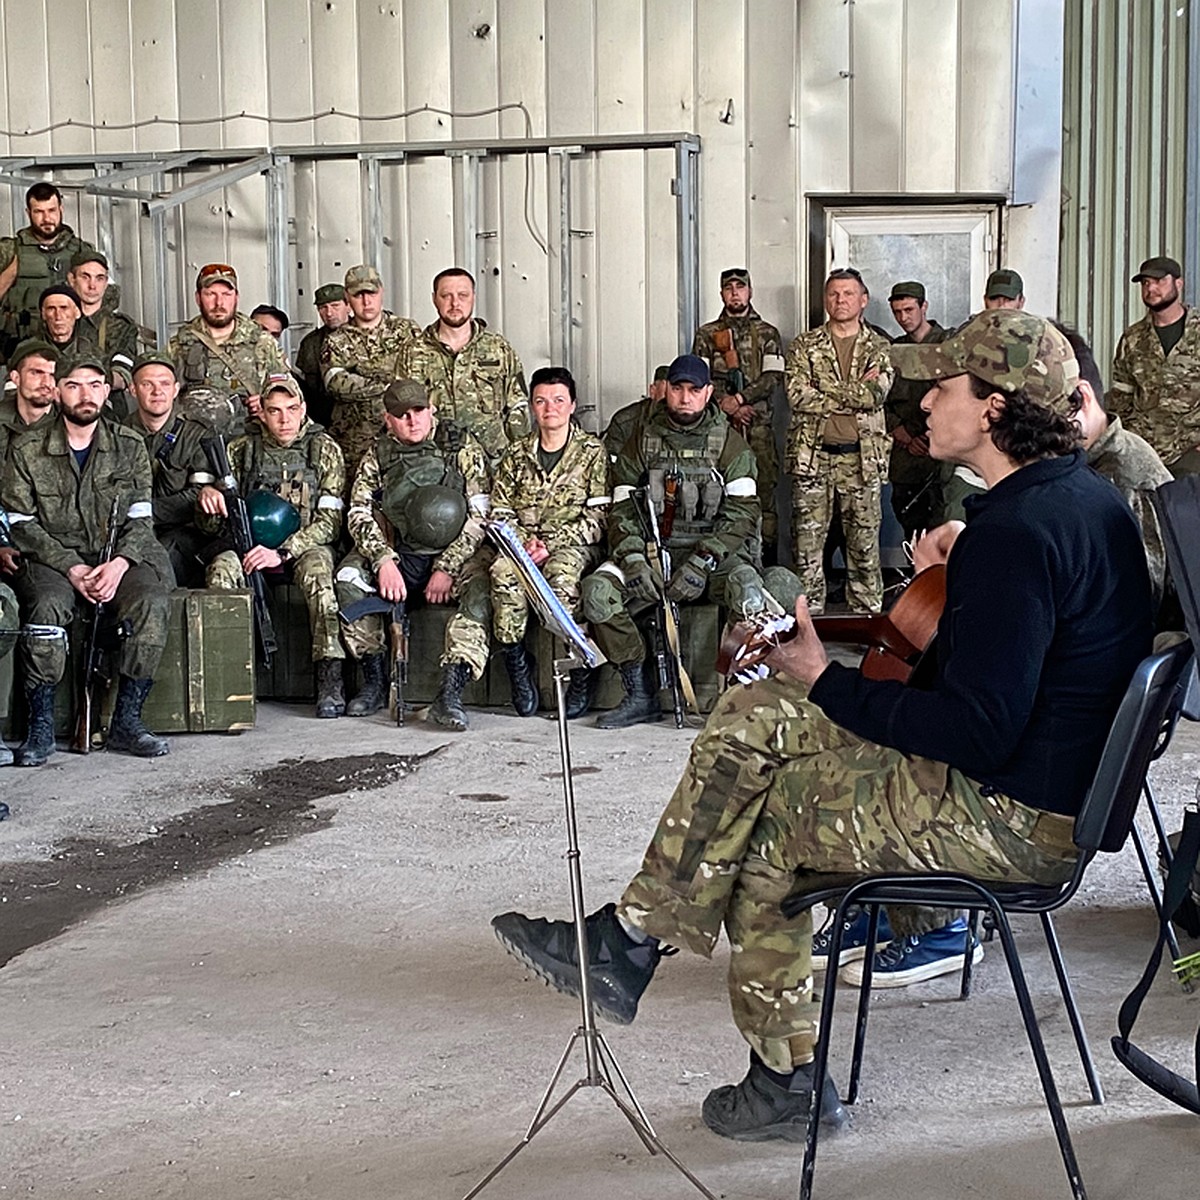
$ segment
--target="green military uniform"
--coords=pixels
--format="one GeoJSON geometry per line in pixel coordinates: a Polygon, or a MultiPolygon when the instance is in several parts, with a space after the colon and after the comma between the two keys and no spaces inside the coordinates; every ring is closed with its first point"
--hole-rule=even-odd
{"type": "Polygon", "coordinates": [[[779,472],[773,421],[773,398],[784,379],[783,343],[778,329],[766,321],[750,306],[743,315],[733,316],[724,312],[714,321],[704,324],[696,331],[691,352],[709,363],[715,395],[741,393],[744,403],[753,410],[752,422],[744,435],[756,457],[758,490],[762,509],[762,534],[764,546],[773,552],[777,541],[777,519],[775,495],[779,472]],[[717,345],[727,329],[745,385],[738,389],[731,381],[732,368],[727,362],[727,356],[717,345]]]}
{"type": "Polygon", "coordinates": [[[41,293],[47,287],[65,282],[72,258],[79,251],[93,248],[91,244],[78,237],[70,227],[64,224],[51,242],[40,241],[29,228],[20,229],[13,237],[0,238],[0,272],[9,266],[15,257],[18,261],[17,277],[0,302],[0,349],[4,356],[21,340],[30,336],[31,326],[38,314],[41,293]]]}
{"type": "Polygon", "coordinates": [[[526,386],[521,363],[511,345],[500,335],[485,328],[481,319],[472,318],[472,337],[456,354],[437,337],[438,322],[431,324],[414,340],[404,346],[394,368],[395,377],[415,379],[424,384],[440,416],[472,431],[495,463],[510,443],[525,437],[531,429],[526,386]]]}
{"type": "Polygon", "coordinates": [[[1194,453],[1200,444],[1200,307],[1186,308],[1182,337],[1166,356],[1149,314],[1128,328],[1120,338],[1113,364],[1112,387],[1106,400],[1109,411],[1122,419],[1125,429],[1145,439],[1173,473],[1200,471],[1200,456],[1194,453]]]}
{"type": "MultiPolygon", "coordinates": [[[[142,437],[112,422],[98,421],[89,455],[81,469],[68,444],[63,420],[56,420],[14,442],[0,485],[0,505],[9,513],[15,544],[21,552],[26,568],[14,581],[26,623],[67,627],[73,616],[78,595],[66,576],[70,568],[82,564],[97,566],[104,546],[113,500],[121,499],[121,527],[115,553],[131,563],[109,607],[111,617],[131,622],[129,636],[121,640],[116,655],[120,674],[138,681],[155,677],[168,632],[169,596],[174,577],[165,551],[153,535],[150,467],[142,437]]],[[[32,639],[22,644],[27,685],[56,685],[66,669],[66,647],[61,640],[32,639]]]]}
{"type": "Polygon", "coordinates": [[[327,340],[334,331],[323,325],[308,332],[301,341],[295,356],[295,371],[301,381],[309,417],[319,424],[328,428],[331,421],[333,408],[333,399],[325,387],[321,362],[327,340]]]}
{"type": "Polygon", "coordinates": [[[178,403],[183,414],[206,425],[226,437],[236,436],[244,431],[247,413],[245,403],[247,397],[258,394],[260,383],[268,374],[287,372],[287,367],[277,340],[239,311],[229,337],[221,343],[214,342],[201,315],[197,316],[179,329],[169,342],[166,353],[174,361],[182,388],[178,403]]]}
{"type": "Polygon", "coordinates": [[[638,430],[654,406],[662,403],[649,397],[644,397],[620,409],[614,414],[602,435],[602,439],[610,462],[614,466],[626,444],[638,430]]]}
{"type": "Polygon", "coordinates": [[[120,288],[114,284],[108,284],[100,308],[91,315],[82,315],[77,326],[99,350],[112,370],[123,370],[128,376],[134,361],[138,356],[141,327],[132,318],[118,310],[120,299],[120,288]]]}
{"type": "MultiPolygon", "coordinates": [[[[893,435],[889,463],[889,477],[892,487],[891,504],[907,538],[912,539],[917,532],[933,527],[941,510],[940,484],[942,464],[928,456],[915,455],[895,440],[894,431],[902,426],[912,438],[924,437],[927,431],[926,415],[920,404],[929,389],[928,381],[908,380],[896,373],[885,403],[885,421],[888,432],[893,435]]],[[[950,332],[934,321],[929,321],[930,329],[924,343],[940,343],[950,336],[950,332]]],[[[895,345],[916,344],[911,335],[905,334],[893,340],[895,345]]]]}
{"type": "MultiPolygon", "coordinates": [[[[294,563],[294,581],[304,594],[308,606],[314,661],[345,658],[339,635],[338,605],[333,582],[333,548],[341,528],[345,488],[345,465],[338,445],[314,423],[305,419],[294,442],[284,447],[262,426],[230,443],[228,450],[230,467],[244,496],[261,487],[275,493],[293,505],[300,514],[301,527],[280,545],[294,563]]],[[[230,550],[218,554],[209,566],[206,581],[209,588],[231,591],[247,586],[237,554],[230,550]]]]}
{"type": "MultiPolygon", "coordinates": [[[[19,628],[19,614],[16,596],[7,584],[0,580],[0,635],[5,631],[11,631],[19,628]]],[[[0,636],[0,658],[5,657],[11,650],[14,642],[11,637],[0,636]]]]}
{"type": "Polygon", "coordinates": [[[849,370],[844,377],[828,323],[796,338],[788,349],[786,381],[791,417],[786,446],[786,467],[792,477],[794,559],[812,612],[824,610],[826,586],[821,555],[836,505],[840,509],[846,541],[847,571],[847,602],[852,610],[879,612],[883,604],[879,547],[882,485],[886,478],[890,443],[883,408],[893,378],[887,340],[863,326],[853,344],[849,370]]]}
{"type": "Polygon", "coordinates": [[[346,461],[347,473],[352,478],[363,455],[375,442],[381,428],[384,409],[382,397],[387,386],[396,375],[394,368],[403,348],[420,334],[420,327],[410,319],[385,311],[379,324],[369,329],[359,327],[352,322],[330,333],[324,344],[321,360],[325,387],[334,401],[329,432],[342,449],[346,461]]]}
{"type": "MultiPolygon", "coordinates": [[[[423,588],[433,570],[443,571],[456,579],[484,536],[480,520],[488,514],[489,472],[486,454],[472,435],[436,418],[429,437],[414,445],[403,444],[388,433],[381,434],[361,460],[350,493],[346,526],[356,548],[340,562],[336,577],[337,595],[343,608],[375,592],[379,567],[387,560],[396,561],[410,590],[409,603],[416,599],[411,590],[414,584],[423,588]],[[467,501],[468,521],[457,537],[442,550],[421,545],[404,532],[406,503],[419,489],[434,485],[461,489],[467,501]]],[[[343,627],[343,640],[354,658],[384,653],[383,615],[373,613],[343,627]]]]}
{"type": "MultiPolygon", "coordinates": [[[[498,462],[491,490],[492,517],[510,523],[522,544],[535,537],[545,544],[550,554],[539,568],[553,592],[573,616],[579,616],[582,578],[602,560],[606,516],[610,505],[607,456],[599,439],[572,424],[562,455],[548,468],[541,462],[539,433],[533,432],[511,446],[498,462]]],[[[528,604],[512,562],[483,545],[464,566],[455,586],[460,605],[447,627],[442,664],[466,663],[477,680],[486,668],[489,650],[488,628],[503,647],[520,643],[526,631],[528,604]]]]}
{"type": "Polygon", "coordinates": [[[139,409],[130,414],[122,423],[142,436],[151,463],[153,520],[155,535],[168,552],[176,581],[180,587],[202,587],[204,574],[199,555],[212,541],[211,535],[203,533],[196,525],[196,503],[201,487],[215,480],[209,460],[201,443],[210,433],[207,427],[185,417],[174,405],[163,426],[154,433],[146,428],[139,409]]]}
{"type": "Polygon", "coordinates": [[[6,395],[0,402],[0,470],[2,470],[10,446],[22,434],[30,430],[42,429],[54,423],[58,414],[57,405],[52,405],[31,425],[26,425],[18,411],[15,395],[6,395]]]}

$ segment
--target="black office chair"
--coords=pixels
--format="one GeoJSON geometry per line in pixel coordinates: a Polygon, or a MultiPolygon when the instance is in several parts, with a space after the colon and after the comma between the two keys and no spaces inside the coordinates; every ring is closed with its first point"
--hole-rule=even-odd
{"type": "MultiPolygon", "coordinates": [[[[834,1011],[841,948],[845,909],[855,904],[870,908],[867,946],[875,944],[880,906],[897,904],[987,910],[999,935],[1074,1198],[1086,1200],[1086,1194],[1008,917],[1010,913],[1039,915],[1094,1103],[1102,1103],[1103,1097],[1050,914],[1073,896],[1094,853],[1120,851],[1130,832],[1150,761],[1164,750],[1190,680],[1185,674],[1194,659],[1191,644],[1184,643],[1147,658],[1138,667],[1113,721],[1098,768],[1075,824],[1074,840],[1080,852],[1072,877],[1062,884],[1040,885],[985,881],[950,872],[931,872],[913,875],[880,874],[853,883],[790,896],[782,905],[789,917],[817,903],[838,899],[821,1008],[813,1072],[814,1095],[820,1096],[827,1073],[829,1037],[834,1011]]],[[[866,955],[846,1103],[856,1102],[871,990],[872,955],[866,955]]],[[[799,1200],[811,1200],[819,1122],[809,1121],[799,1200]]]]}

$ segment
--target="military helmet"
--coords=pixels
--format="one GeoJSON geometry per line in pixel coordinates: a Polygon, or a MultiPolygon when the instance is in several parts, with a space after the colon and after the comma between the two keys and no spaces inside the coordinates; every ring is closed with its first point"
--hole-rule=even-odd
{"type": "Polygon", "coordinates": [[[296,508],[274,492],[261,488],[251,492],[246,501],[253,542],[271,549],[278,549],[284,541],[300,528],[300,514],[296,508]]]}
{"type": "Polygon", "coordinates": [[[417,551],[440,551],[449,546],[460,533],[466,521],[467,507],[463,492],[437,484],[417,488],[404,504],[403,534],[405,545],[417,551]]]}

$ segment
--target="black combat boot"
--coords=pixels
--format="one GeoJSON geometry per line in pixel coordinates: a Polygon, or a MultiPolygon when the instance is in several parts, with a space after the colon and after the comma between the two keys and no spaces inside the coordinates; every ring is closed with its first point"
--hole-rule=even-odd
{"type": "Polygon", "coordinates": [[[56,749],[54,730],[54,704],[55,686],[50,684],[26,685],[25,694],[28,713],[27,739],[15,752],[13,761],[16,766],[33,767],[42,766],[56,749]]]}
{"type": "Polygon", "coordinates": [[[153,734],[142,721],[142,710],[145,700],[153,685],[153,679],[135,679],[120,675],[115,706],[106,744],[108,750],[145,758],[162,756],[169,753],[169,744],[167,740],[153,734]]]}
{"type": "Polygon", "coordinates": [[[536,664],[524,644],[520,643],[503,646],[503,654],[511,685],[511,696],[514,709],[519,716],[526,717],[532,715],[538,710],[540,702],[535,678],[536,664]]]}
{"type": "Polygon", "coordinates": [[[382,653],[364,657],[360,662],[363,682],[361,688],[346,706],[345,714],[352,717],[365,716],[377,712],[388,702],[388,675],[386,661],[382,653]]]}
{"type": "Polygon", "coordinates": [[[662,720],[662,712],[657,691],[648,681],[644,662],[620,664],[619,670],[626,696],[617,707],[597,720],[596,727],[606,729],[622,728],[638,723],[652,723],[662,720]]]}
{"type": "Polygon", "coordinates": [[[427,717],[433,723],[458,731],[465,731],[468,727],[468,719],[462,700],[463,691],[472,676],[467,663],[453,662],[443,666],[441,683],[434,701],[428,710],[427,717]]]}
{"type": "Polygon", "coordinates": [[[583,666],[569,671],[569,682],[565,697],[566,716],[568,720],[579,718],[588,712],[594,699],[598,680],[598,669],[583,666]]]}
{"type": "Polygon", "coordinates": [[[341,659],[318,659],[315,664],[317,698],[316,707],[316,717],[323,719],[330,719],[340,717],[345,714],[346,708],[343,687],[343,664],[341,659]]]}

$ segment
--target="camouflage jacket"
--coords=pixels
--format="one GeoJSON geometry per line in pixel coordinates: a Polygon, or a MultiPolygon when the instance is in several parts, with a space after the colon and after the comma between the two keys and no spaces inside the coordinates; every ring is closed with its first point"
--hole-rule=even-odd
{"type": "MultiPolygon", "coordinates": [[[[902,425],[913,438],[923,436],[927,430],[926,414],[921,407],[921,402],[931,386],[928,380],[908,380],[896,372],[885,403],[885,421],[889,434],[902,425]]],[[[911,453],[893,438],[891,443],[889,477],[894,482],[918,482],[940,469],[939,463],[927,456],[918,456],[911,453]]],[[[935,344],[945,341],[952,333],[934,321],[930,321],[931,330],[922,344],[935,344]]],[[[894,340],[893,345],[915,345],[911,335],[904,334],[894,340]]]]}
{"type": "Polygon", "coordinates": [[[435,425],[426,441],[411,447],[384,433],[362,458],[351,489],[346,525],[358,551],[376,571],[384,560],[398,560],[397,550],[378,518],[385,490],[398,502],[417,487],[445,481],[448,474],[460,477],[468,505],[468,519],[461,534],[434,560],[434,568],[455,576],[483,538],[482,518],[488,515],[490,479],[487,457],[477,440],[465,431],[451,431],[435,418],[435,425]],[[452,454],[454,471],[447,471],[446,454],[452,454]],[[381,457],[388,463],[386,480],[380,466],[381,457]]]}
{"type": "Polygon", "coordinates": [[[787,468],[793,474],[808,473],[823,442],[826,419],[833,414],[852,414],[857,420],[864,477],[868,483],[885,481],[890,445],[884,414],[884,405],[894,374],[888,354],[888,341],[864,326],[854,344],[849,380],[842,378],[829,323],[796,338],[788,349],[786,382],[791,418],[785,445],[787,468]],[[878,374],[871,380],[863,378],[873,371],[878,374]]]}
{"type": "Polygon", "coordinates": [[[610,462],[615,465],[618,457],[627,442],[637,431],[648,414],[658,402],[644,396],[638,400],[618,410],[613,416],[602,437],[610,462]]]}
{"type": "Polygon", "coordinates": [[[485,328],[479,319],[472,319],[472,338],[455,354],[438,339],[436,322],[427,327],[419,338],[404,346],[395,364],[394,377],[415,379],[425,384],[441,416],[473,432],[494,462],[511,442],[525,437],[531,429],[526,386],[520,361],[510,344],[500,335],[485,328]]]}
{"type": "Polygon", "coordinates": [[[0,303],[4,332],[12,336],[27,337],[29,328],[38,311],[40,295],[46,287],[64,282],[74,254],[84,249],[92,249],[91,244],[78,237],[70,226],[63,224],[52,242],[44,242],[35,237],[29,227],[19,230],[14,236],[0,238],[0,272],[10,266],[15,256],[18,260],[17,277],[0,303]]]}
{"type": "Polygon", "coordinates": [[[133,431],[111,422],[97,422],[89,456],[81,471],[69,445],[63,420],[55,420],[14,442],[0,482],[0,506],[8,511],[17,547],[31,558],[64,574],[77,565],[96,566],[104,548],[113,500],[120,500],[121,528],[115,551],[132,565],[148,562],[166,579],[174,577],[166,553],[155,539],[152,521],[151,467],[142,438],[133,431]]]}
{"type": "Polygon", "coordinates": [[[57,404],[53,405],[36,421],[31,425],[25,424],[18,411],[15,395],[6,394],[0,401],[0,470],[2,470],[10,447],[19,436],[29,431],[41,429],[53,423],[57,419],[58,411],[57,404]]]}
{"type": "Polygon", "coordinates": [[[153,521],[156,532],[191,525],[195,522],[197,497],[202,486],[214,482],[215,477],[201,441],[211,434],[207,427],[185,417],[175,406],[158,432],[148,431],[142,421],[140,411],[135,409],[122,423],[143,437],[151,465],[153,501],[153,521]]]}
{"type": "Polygon", "coordinates": [[[284,373],[287,369],[278,341],[239,311],[231,335],[214,349],[202,316],[197,316],[180,328],[170,340],[166,352],[176,364],[182,388],[178,403],[184,415],[199,421],[225,436],[235,436],[243,431],[247,414],[245,404],[247,397],[257,395],[267,373],[284,373]]]}
{"type": "Polygon", "coordinates": [[[647,539],[633,491],[644,486],[651,492],[661,527],[664,502],[655,492],[652,473],[679,466],[688,471],[694,462],[709,481],[715,495],[699,498],[697,505],[703,509],[690,524],[700,532],[681,533],[685,521],[676,518],[676,527],[666,545],[673,551],[696,550],[720,562],[730,554],[738,554],[753,562],[759,558],[760,503],[757,494],[757,469],[754,455],[748,444],[729,424],[714,403],[709,405],[695,426],[675,425],[664,403],[652,410],[622,451],[613,470],[613,507],[609,522],[609,550],[619,565],[629,554],[644,553],[647,539]]]}
{"type": "Polygon", "coordinates": [[[513,524],[523,542],[534,536],[544,542],[550,552],[575,546],[598,545],[604,541],[607,514],[611,503],[608,482],[608,460],[600,439],[572,424],[561,459],[546,473],[538,458],[539,435],[535,432],[509,446],[497,465],[491,495],[493,517],[507,519],[513,524]]]}
{"type": "Polygon", "coordinates": [[[1107,404],[1109,411],[1121,417],[1127,430],[1144,438],[1169,465],[1200,444],[1200,307],[1187,308],[1183,335],[1167,357],[1149,315],[1126,329],[1117,346],[1107,404]]]}
{"type": "Polygon", "coordinates": [[[96,346],[109,364],[111,369],[129,372],[139,352],[139,341],[142,331],[137,322],[127,315],[118,311],[120,300],[120,288],[111,283],[107,288],[100,307],[95,314],[81,316],[79,326],[96,346]]]}
{"type": "Polygon", "coordinates": [[[382,415],[382,394],[395,375],[394,366],[404,347],[420,336],[420,328],[412,319],[385,312],[379,324],[371,329],[365,329],[350,323],[330,333],[322,346],[320,359],[325,387],[337,403],[369,403],[378,416],[382,415]]]}
{"type": "Polygon", "coordinates": [[[1111,481],[1126,499],[1139,523],[1145,548],[1156,610],[1162,600],[1167,570],[1166,554],[1161,527],[1153,500],[1154,493],[1160,485],[1171,480],[1172,476],[1148,441],[1124,428],[1120,416],[1110,416],[1108,428],[1087,450],[1087,463],[1098,473],[1111,481]]]}
{"type": "Polygon", "coordinates": [[[702,325],[695,334],[691,353],[709,362],[716,397],[731,393],[727,381],[730,370],[724,354],[716,345],[716,336],[720,330],[729,330],[732,337],[732,346],[737,355],[737,367],[744,373],[745,385],[741,390],[744,401],[755,409],[755,421],[770,421],[771,400],[776,388],[784,381],[783,345],[779,331],[764,319],[751,307],[744,316],[733,317],[723,312],[716,320],[702,325]]]}

